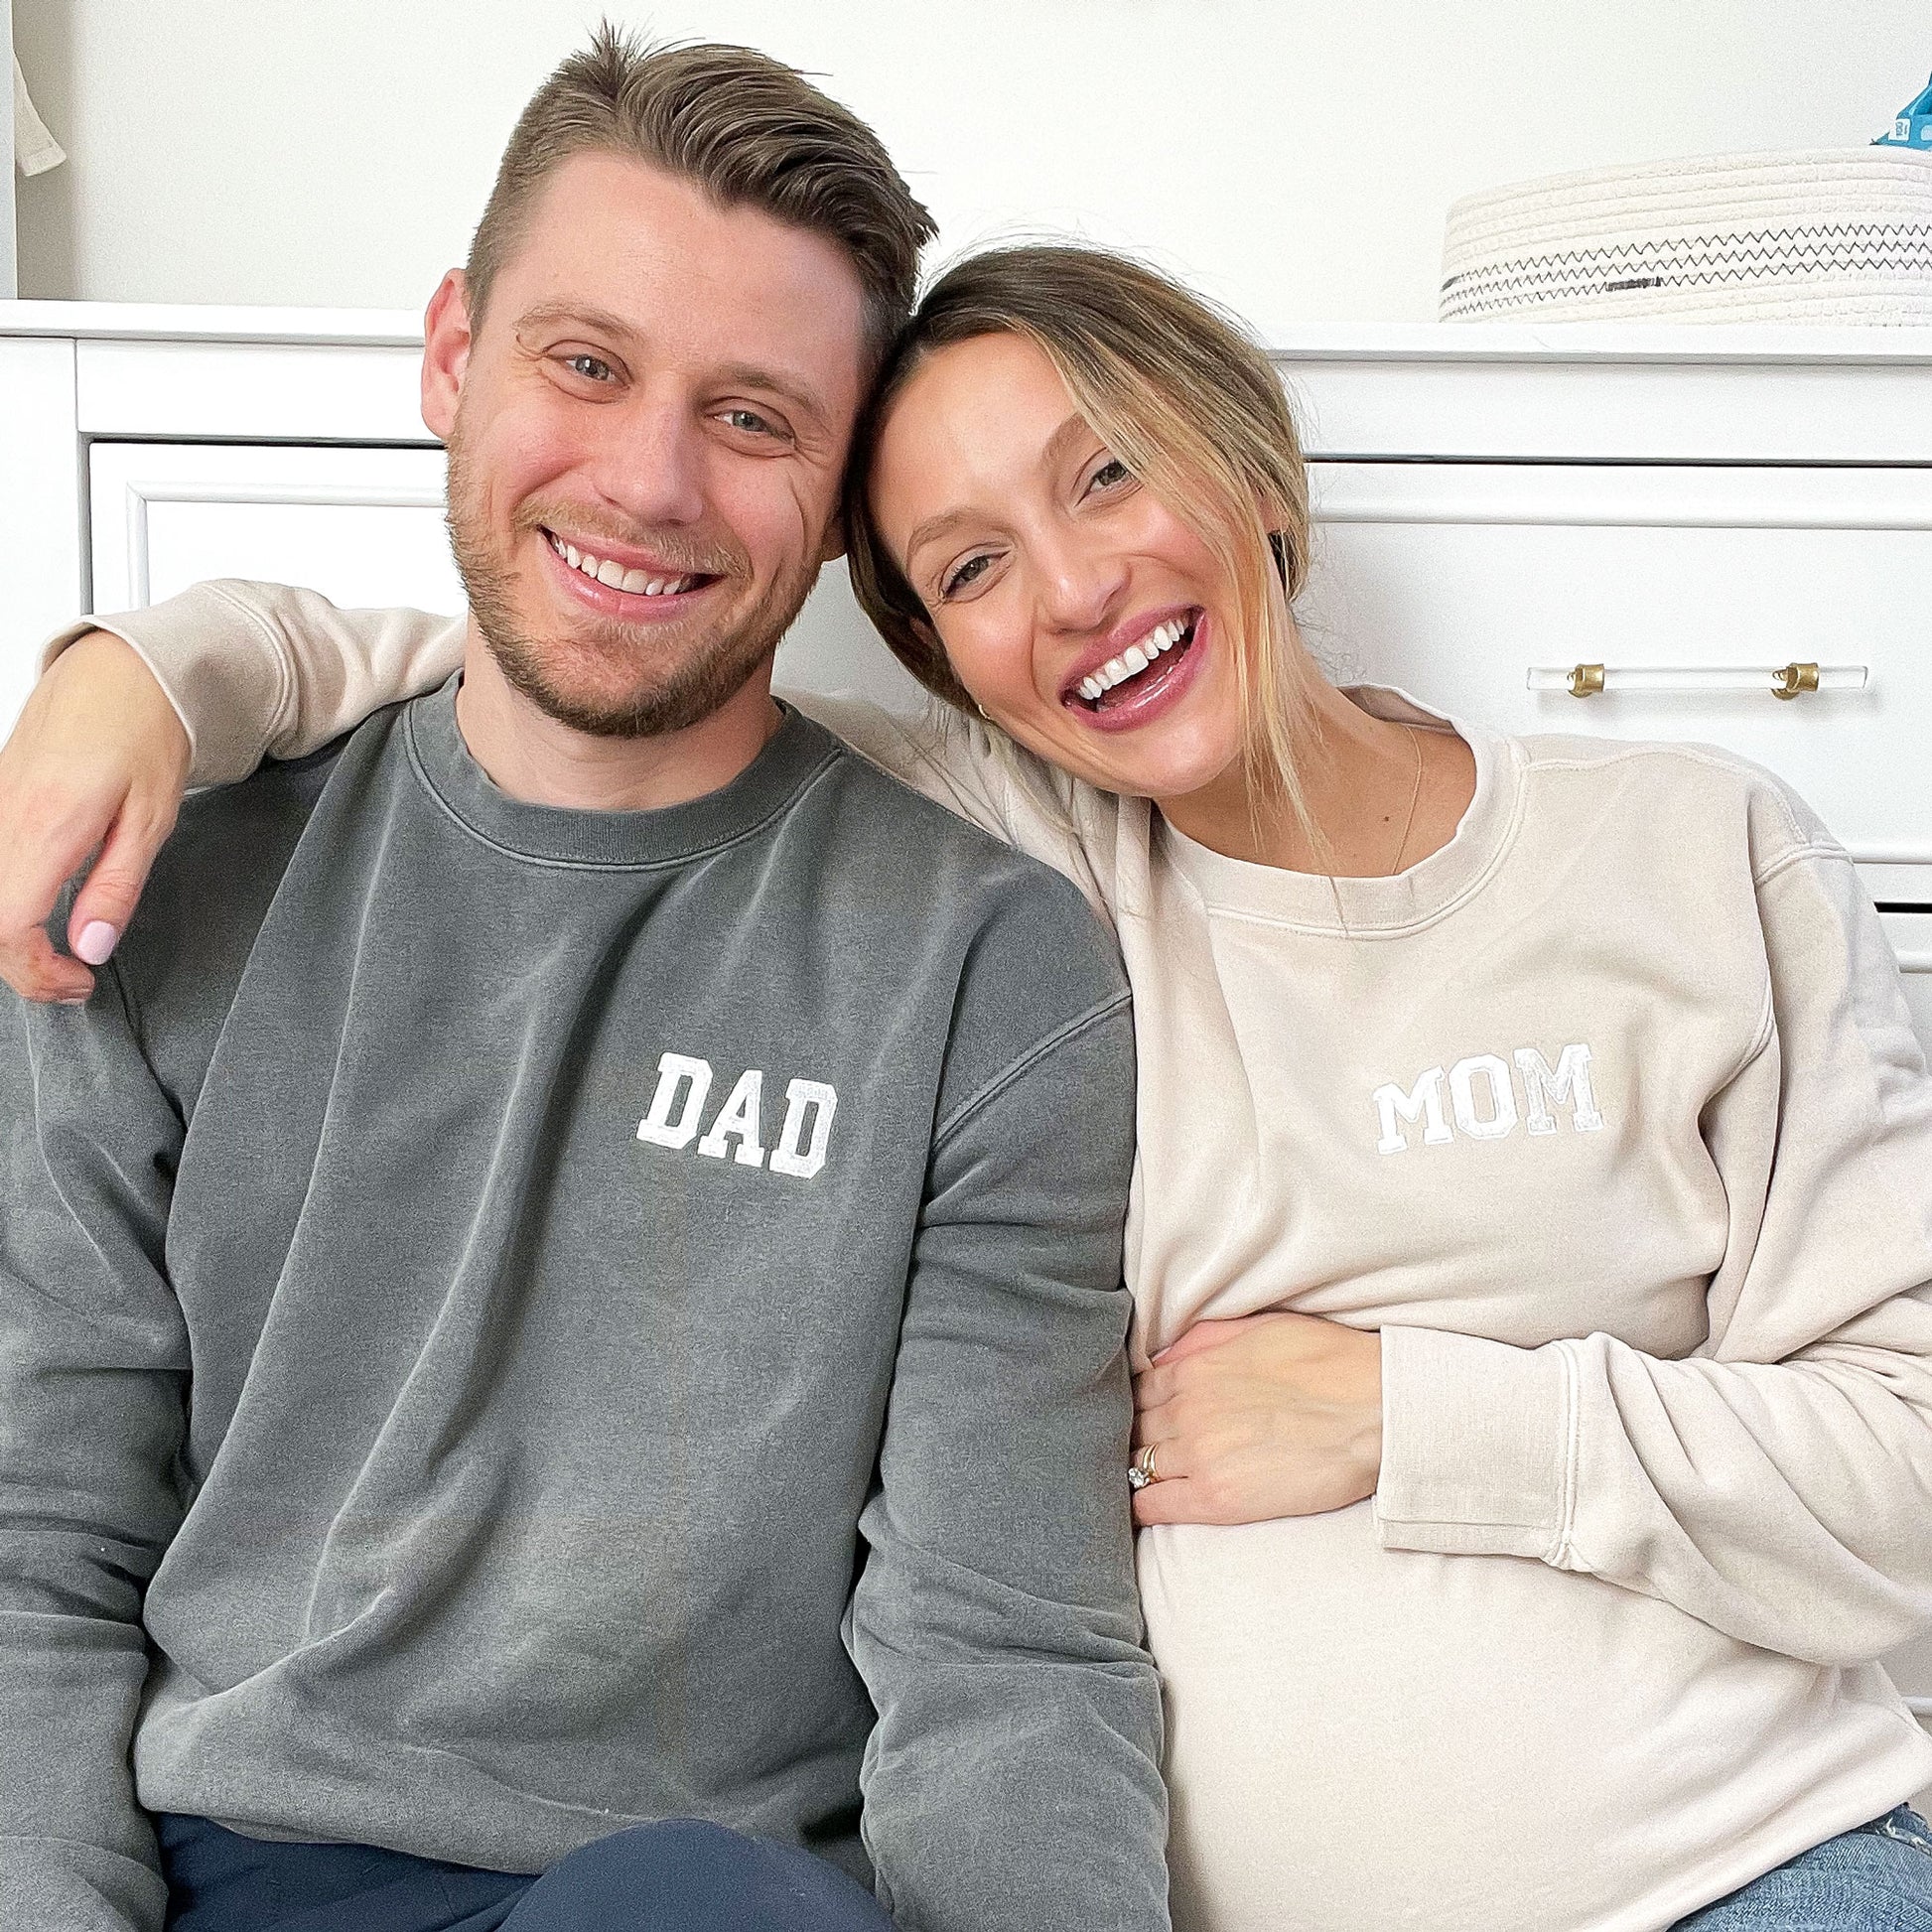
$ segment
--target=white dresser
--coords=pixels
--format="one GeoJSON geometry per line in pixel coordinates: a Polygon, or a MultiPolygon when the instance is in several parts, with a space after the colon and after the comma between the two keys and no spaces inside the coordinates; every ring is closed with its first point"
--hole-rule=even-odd
{"type": "MultiPolygon", "coordinates": [[[[1313,462],[1319,548],[1303,618],[1313,644],[1336,675],[1398,683],[1433,704],[1504,729],[1687,738],[1729,746],[1782,773],[1807,796],[1859,861],[1903,964],[1920,1032],[1932,1051],[1932,330],[1812,331],[1545,325],[1325,332],[1279,345],[1313,462]]],[[[39,639],[80,610],[136,607],[211,574],[300,580],[345,603],[460,607],[440,521],[443,458],[416,411],[419,330],[407,314],[0,305],[0,726],[25,696],[39,639]]],[[[783,681],[912,703],[916,690],[870,635],[834,566],[780,656],[783,681]]],[[[1899,1665],[1901,1681],[1932,1695],[1932,1643],[1899,1665]]]]}

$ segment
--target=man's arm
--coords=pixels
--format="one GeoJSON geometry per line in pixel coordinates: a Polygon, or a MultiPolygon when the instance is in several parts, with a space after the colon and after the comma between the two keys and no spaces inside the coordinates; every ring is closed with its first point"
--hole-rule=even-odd
{"type": "MultiPolygon", "coordinates": [[[[876,1492],[861,1523],[872,1550],[854,1599],[849,1643],[880,1713],[864,1765],[864,1829],[886,1902],[904,1932],[1159,1932],[1168,1925],[1159,1681],[1142,1644],[1126,1478],[1132,1406],[1123,1346],[1129,1311],[1120,1280],[1121,1226],[1133,1155],[1133,1048],[1130,1014],[1096,928],[1080,934],[1064,923],[1066,941],[1093,948],[1095,997],[1005,1065],[988,1065],[937,1125],[876,1492]]],[[[1016,1012],[1061,1007],[1069,961],[1035,959],[1036,986],[981,988],[1016,1012]]]]}
{"type": "Polygon", "coordinates": [[[118,975],[110,970],[89,1008],[32,1007],[8,999],[0,1013],[0,1923],[11,1932],[159,1932],[166,1906],[152,1831],[135,1801],[128,1749],[148,1664],[141,1619],[144,1590],[178,1525],[188,1353],[184,1323],[165,1272],[163,1244],[184,1124],[142,1055],[118,975]]]}

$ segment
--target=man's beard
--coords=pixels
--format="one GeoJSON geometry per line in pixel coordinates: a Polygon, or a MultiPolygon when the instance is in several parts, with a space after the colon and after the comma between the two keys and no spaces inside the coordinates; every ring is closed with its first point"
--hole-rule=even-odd
{"type": "MultiPolygon", "coordinates": [[[[455,561],[480,632],[507,681],[546,714],[571,729],[599,737],[637,739],[683,730],[709,717],[735,696],[771,653],[796,617],[817,578],[818,559],[805,555],[791,571],[771,583],[758,603],[719,633],[688,637],[673,656],[653,636],[659,625],[630,626],[585,613],[560,639],[532,637],[514,608],[516,574],[506,546],[493,548],[481,480],[472,475],[460,423],[449,447],[447,522],[455,561]],[[567,685],[569,665],[578,656],[634,667],[629,687],[615,697],[567,685]]],[[[683,573],[741,581],[749,573],[743,551],[692,556],[688,542],[651,536],[642,546],[683,573]]],[[[540,503],[520,507],[513,531],[535,530],[546,544],[540,503]]]]}

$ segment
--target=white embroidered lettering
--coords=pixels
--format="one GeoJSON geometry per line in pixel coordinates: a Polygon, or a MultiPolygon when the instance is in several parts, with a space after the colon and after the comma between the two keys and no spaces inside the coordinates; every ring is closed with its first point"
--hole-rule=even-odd
{"type": "Polygon", "coordinates": [[[755,1067],[742,1074],[723,1108],[697,1146],[698,1154],[721,1159],[728,1153],[728,1141],[735,1137],[739,1143],[735,1158],[739,1164],[755,1168],[763,1166],[765,1155],[759,1138],[762,1072],[755,1067]]]}
{"type": "Polygon", "coordinates": [[[713,1071],[708,1061],[666,1051],[660,1058],[658,1083],[648,1112],[637,1128],[637,1139],[672,1149],[685,1149],[696,1134],[700,1115],[712,1083],[713,1071]],[[674,1123],[671,1116],[681,1090],[684,1094],[683,1110],[674,1123]]]}
{"type": "Polygon", "coordinates": [[[1445,1117],[1444,1094],[1446,1084],[1457,1132],[1477,1141],[1499,1141],[1510,1137],[1525,1120],[1530,1136],[1547,1136],[1558,1132],[1557,1107],[1569,1107],[1573,1131],[1593,1134],[1605,1126],[1592,1089],[1592,1050],[1583,1042],[1564,1045],[1554,1069],[1538,1047],[1515,1047],[1508,1060],[1498,1053],[1471,1054],[1449,1068],[1428,1068],[1408,1093],[1397,1083],[1384,1084],[1372,1092],[1380,1130],[1379,1153],[1403,1154],[1411,1144],[1404,1127],[1426,1123],[1422,1145],[1447,1145],[1455,1138],[1445,1117]],[[1516,1075],[1521,1074],[1521,1105],[1516,1075]]]}
{"type": "Polygon", "coordinates": [[[1548,1135],[1558,1131],[1553,1107],[1570,1103],[1573,1129],[1578,1132],[1599,1132],[1605,1123],[1595,1104],[1590,1074],[1592,1053],[1586,1043],[1567,1044],[1561,1051],[1555,1071],[1535,1047],[1520,1047],[1514,1050],[1513,1059],[1522,1076],[1527,1104],[1527,1128],[1530,1135],[1548,1135]]]}
{"type": "Polygon", "coordinates": [[[1405,1153],[1409,1144],[1397,1118],[1414,1125],[1426,1119],[1423,1145],[1447,1145],[1453,1137],[1444,1115],[1443,1096],[1444,1069],[1435,1066],[1423,1074],[1409,1094],[1393,1083],[1378,1087],[1373,1094],[1381,1129],[1378,1151],[1384,1154],[1405,1153]]]}
{"type": "Polygon", "coordinates": [[[1483,1054],[1459,1060],[1450,1071],[1449,1077],[1456,1126],[1464,1135],[1481,1140],[1505,1139],[1517,1125],[1518,1111],[1509,1064],[1494,1054],[1483,1054]],[[1490,1089],[1487,1111],[1478,1111],[1474,1083],[1481,1078],[1490,1089]]]}
{"type": "Polygon", "coordinates": [[[777,1147],[770,1153],[770,1170],[800,1178],[810,1178],[823,1168],[838,1100],[835,1089],[824,1083],[794,1077],[787,1085],[787,1109],[777,1147]],[[812,1121],[810,1146],[801,1148],[808,1114],[812,1121]]]}

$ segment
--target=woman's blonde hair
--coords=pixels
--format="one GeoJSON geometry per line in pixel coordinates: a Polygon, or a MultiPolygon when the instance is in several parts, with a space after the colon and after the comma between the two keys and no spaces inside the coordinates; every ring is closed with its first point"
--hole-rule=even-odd
{"type": "Polygon", "coordinates": [[[857,599],[896,655],[930,692],[965,710],[974,705],[946,658],[928,614],[884,544],[869,508],[868,482],[880,432],[897,395],[933,350],[983,336],[1008,333],[1031,340],[1052,362],[1075,406],[1107,447],[1210,551],[1228,587],[1227,621],[1245,648],[1235,651],[1243,740],[1252,793],[1262,807],[1289,811],[1315,838],[1296,775],[1297,752],[1310,743],[1311,667],[1296,644],[1289,609],[1306,579],[1310,533],[1308,482],[1297,429],[1281,382],[1263,350],[1234,320],[1152,268],[1116,253],[1083,245],[1027,245],[989,249],[954,266],[930,287],[889,355],[859,433],[847,479],[845,512],[850,576],[857,599]]]}

